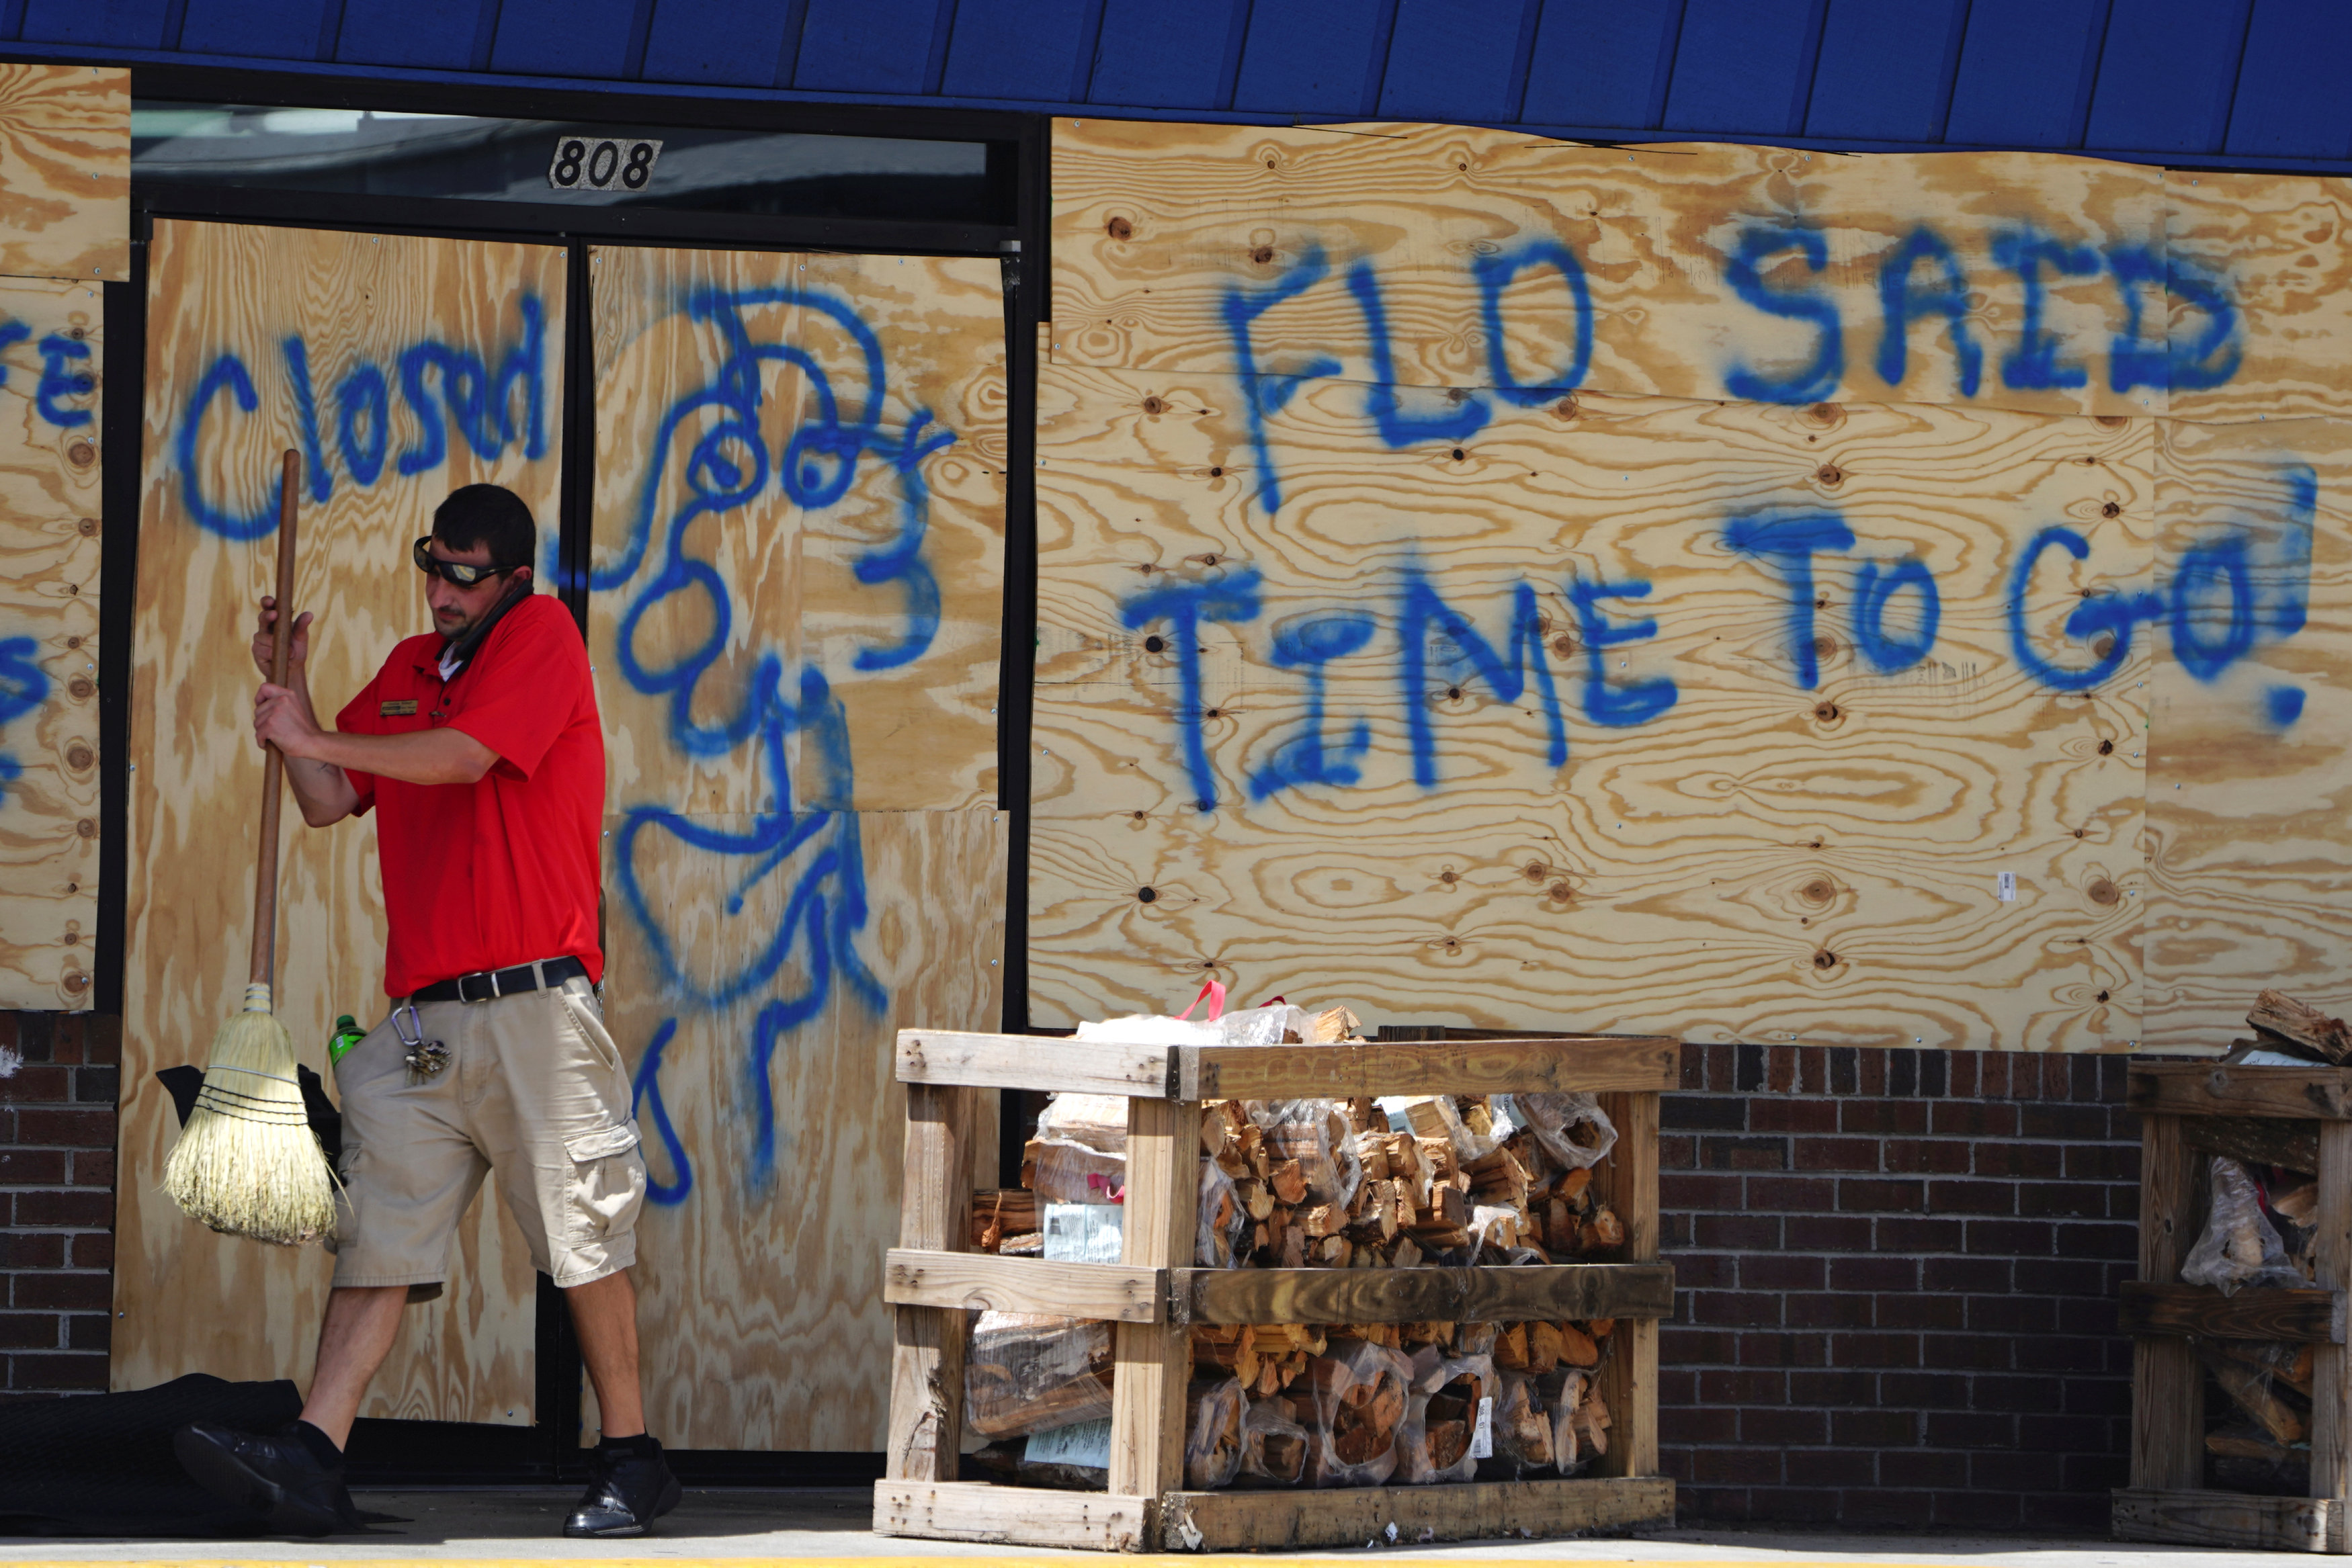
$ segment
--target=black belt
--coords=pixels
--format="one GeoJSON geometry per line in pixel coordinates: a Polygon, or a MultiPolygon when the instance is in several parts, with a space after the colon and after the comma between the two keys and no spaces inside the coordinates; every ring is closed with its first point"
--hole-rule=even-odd
{"type": "Polygon", "coordinates": [[[576,957],[564,956],[499,970],[475,972],[429,985],[414,992],[408,1000],[420,1003],[450,1000],[474,1002],[556,987],[573,977],[587,977],[586,966],[576,957]]]}

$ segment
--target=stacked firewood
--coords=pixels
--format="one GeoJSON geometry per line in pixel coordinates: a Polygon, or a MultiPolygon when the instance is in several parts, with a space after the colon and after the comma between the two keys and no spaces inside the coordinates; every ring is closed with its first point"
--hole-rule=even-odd
{"type": "MultiPolygon", "coordinates": [[[[1521,1095],[1514,1120],[1486,1096],[1423,1096],[1379,1103],[1367,1099],[1207,1103],[1202,1109],[1198,1265],[1214,1267],[1377,1269],[1618,1260],[1627,1239],[1623,1221],[1594,1191],[1594,1173],[1613,1134],[1587,1099],[1521,1095]]],[[[1573,1473],[1604,1451],[1611,1416],[1597,1386],[1616,1324],[1604,1321],[1193,1325],[1186,1470],[1190,1485],[1363,1485],[1499,1474],[1573,1473]]],[[[968,1245],[1000,1255],[1044,1254],[1046,1204],[1117,1189],[1124,1176],[1123,1102],[1063,1095],[1024,1152],[1023,1187],[975,1194],[968,1245]]],[[[1318,1042],[1354,1038],[1355,1019],[1338,1009],[1313,1021],[1318,1042]]],[[[976,1386],[1002,1382],[976,1338],[968,1368],[976,1386]]]]}
{"type": "MultiPolygon", "coordinates": [[[[2264,1117],[2183,1117],[2183,1138],[2202,1161],[2205,1220],[2183,1277],[2224,1289],[2308,1287],[2317,1272],[2317,1134],[2312,1122],[2264,1117]]],[[[2208,1398],[2208,1484],[2225,1490],[2302,1497],[2308,1490],[2314,1384],[2314,1346],[2286,1342],[2199,1340],[2196,1353],[2220,1399],[2208,1398]]],[[[2277,990],[2263,990],[2246,1018],[2252,1035],[2234,1041],[2223,1063],[2271,1062],[2279,1055],[2321,1067],[2352,1064],[2352,1027],[2277,990]]]]}

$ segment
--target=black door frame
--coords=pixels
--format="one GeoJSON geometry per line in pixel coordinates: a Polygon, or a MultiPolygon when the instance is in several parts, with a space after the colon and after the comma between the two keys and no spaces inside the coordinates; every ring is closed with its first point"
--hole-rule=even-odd
{"type": "MultiPolygon", "coordinates": [[[[568,300],[559,536],[564,600],[584,629],[595,413],[586,255],[590,245],[992,256],[1004,266],[1009,423],[998,741],[999,804],[1009,819],[1003,1030],[1026,1031],[1027,860],[1036,560],[1034,452],[1038,328],[1047,318],[1050,121],[1045,116],[987,111],[813,105],[632,91],[498,89],[494,106],[500,117],[987,141],[991,189],[1011,202],[1012,224],[819,218],[443,198],[352,196],[241,186],[131,182],[131,277],[105,287],[102,527],[105,552],[100,600],[101,837],[94,1010],[120,1015],[123,999],[131,639],[142,473],[148,249],[156,217],[565,246],[568,300]]],[[[373,1484],[475,1484],[571,1479],[579,1473],[579,1354],[559,1292],[541,1276],[537,1304],[535,1425],[530,1427],[386,1420],[359,1422],[351,1449],[353,1480],[373,1484]]],[[[171,66],[132,68],[135,99],[480,115],[487,89],[477,86],[171,66]]],[[[708,1484],[811,1485],[878,1479],[880,1453],[674,1451],[681,1476],[708,1484]]]]}

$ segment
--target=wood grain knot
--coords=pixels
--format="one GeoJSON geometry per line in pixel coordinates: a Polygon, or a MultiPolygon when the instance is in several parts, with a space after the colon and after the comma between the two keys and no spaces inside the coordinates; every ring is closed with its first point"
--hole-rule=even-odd
{"type": "Polygon", "coordinates": [[[1209,472],[1212,478],[1221,478],[1224,473],[1222,465],[1211,467],[1209,472]]]}
{"type": "Polygon", "coordinates": [[[1211,708],[1204,710],[1203,717],[1207,719],[1220,719],[1223,716],[1221,708],[1211,708]]]}
{"type": "Polygon", "coordinates": [[[1820,840],[1815,840],[1811,841],[1808,847],[1813,850],[1818,851],[1823,848],[1823,841],[1820,840]]]}
{"type": "Polygon", "coordinates": [[[2092,643],[2092,652],[2097,658],[2104,659],[2112,653],[2116,642],[2112,634],[2104,633],[2092,643]]]}
{"type": "Polygon", "coordinates": [[[1800,889],[1800,896],[1808,902],[1818,904],[1825,904],[1832,899],[1835,890],[1833,884],[1824,878],[1815,878],[1800,889]]]}
{"type": "Polygon", "coordinates": [[[1449,886],[1454,885],[1459,880],[1459,873],[1450,865],[1442,870],[1439,875],[1439,880],[1449,886]]]}
{"type": "Polygon", "coordinates": [[[1563,659],[1572,657],[1577,646],[1575,639],[1571,634],[1563,633],[1554,638],[1550,645],[1553,653],[1563,659]]]}
{"type": "Polygon", "coordinates": [[[1815,951],[1812,960],[1813,967],[1819,970],[1827,970],[1835,967],[1840,961],[1837,955],[1827,949],[1815,951]]]}
{"type": "Polygon", "coordinates": [[[1147,636],[1143,645],[1147,653],[1157,653],[1164,652],[1166,646],[1164,639],[1158,634],[1147,636]]]}
{"type": "Polygon", "coordinates": [[[1459,701],[1463,695],[1462,689],[1457,685],[1448,687],[1446,693],[1447,701],[1459,701]]]}
{"type": "Polygon", "coordinates": [[[2095,415],[2095,423],[2103,429],[2113,431],[2125,428],[2128,422],[2126,416],[2111,414],[2095,415]]]}
{"type": "Polygon", "coordinates": [[[1131,821],[1138,822],[1143,822],[1148,821],[1148,813],[1140,810],[1131,812],[1131,821]]]}
{"type": "Polygon", "coordinates": [[[1846,415],[1841,405],[1832,402],[1825,402],[1811,405],[1807,409],[1803,417],[1809,422],[1817,425],[1827,427],[1841,423],[1846,415]]]}
{"type": "Polygon", "coordinates": [[[68,973],[63,978],[63,985],[67,990],[79,993],[89,985],[89,977],[82,973],[76,971],[68,973]]]}
{"type": "Polygon", "coordinates": [[[2111,755],[2114,750],[2114,742],[2110,739],[2102,739],[2096,748],[2098,755],[2105,756],[2111,755]]]}
{"type": "Polygon", "coordinates": [[[2103,877],[2093,882],[2087,890],[2090,898],[2095,903],[2105,905],[2112,905],[2120,901],[2120,893],[2111,882],[2103,877]]]}
{"type": "Polygon", "coordinates": [[[1823,464],[1817,469],[1815,476],[1818,482],[1826,486],[1834,486],[1840,484],[1844,476],[1841,468],[1833,464],[1823,464]]]}
{"type": "Polygon", "coordinates": [[[1155,903],[1159,895],[1154,888],[1147,885],[1139,889],[1136,896],[1140,903],[1147,904],[1155,903]]]}
{"type": "Polygon", "coordinates": [[[1254,248],[1250,253],[1250,258],[1253,263],[1259,265],[1268,265],[1274,260],[1275,251],[1271,246],[1261,245],[1254,248]]]}
{"type": "Polygon", "coordinates": [[[1157,415],[1166,412],[1167,406],[1165,402],[1155,395],[1148,395],[1141,402],[1142,409],[1147,414],[1157,415]]]}
{"type": "Polygon", "coordinates": [[[1572,421],[1579,417],[1580,411],[1575,397],[1571,394],[1563,397],[1552,406],[1551,413],[1557,418],[1564,422],[1572,421]]]}
{"type": "Polygon", "coordinates": [[[2119,504],[2111,500],[2104,504],[2101,508],[2101,516],[2105,518],[2116,518],[2121,515],[2122,509],[2119,504]]]}
{"type": "Polygon", "coordinates": [[[98,518],[86,517],[78,520],[77,532],[82,537],[88,538],[96,537],[100,530],[100,523],[98,518]]]}
{"type": "Polygon", "coordinates": [[[82,818],[76,822],[76,831],[79,836],[85,839],[96,838],[98,831],[98,825],[93,819],[82,818]]]}
{"type": "Polygon", "coordinates": [[[1539,883],[1549,878],[1552,874],[1551,870],[1545,862],[1538,860],[1530,860],[1522,869],[1522,873],[1529,882],[1539,883]]]}
{"type": "Polygon", "coordinates": [[[71,340],[79,341],[85,340],[86,329],[77,326],[70,329],[68,335],[71,340]]]}
{"type": "Polygon", "coordinates": [[[1121,241],[1131,239],[1133,235],[1133,225],[1129,218],[1119,215],[1115,215],[1109,218],[1106,225],[1107,233],[1112,239],[1121,241]]]}
{"type": "Polygon", "coordinates": [[[68,636],[66,640],[66,645],[68,650],[78,650],[83,645],[83,637],[77,635],[68,636]]]}
{"type": "Polygon", "coordinates": [[[95,447],[88,442],[75,442],[68,446],[67,454],[68,460],[77,466],[87,466],[96,460],[95,447]]]}
{"type": "Polygon", "coordinates": [[[2110,998],[2110,994],[2106,989],[2102,989],[2095,994],[2095,1001],[2102,1004],[2106,1003],[2110,998]]]}
{"type": "Polygon", "coordinates": [[[1460,447],[1455,447],[1451,450],[1451,456],[1454,461],[1458,462],[1464,461],[1466,455],[1465,449],[1460,447]]]}
{"type": "Polygon", "coordinates": [[[1838,645],[1834,639],[1827,636],[1822,636],[1815,639],[1814,647],[1817,657],[1825,661],[1832,657],[1838,653],[1838,645]]]}
{"type": "Polygon", "coordinates": [[[70,946],[79,945],[80,935],[78,929],[69,927],[63,938],[64,945],[70,946]]]}
{"type": "Polygon", "coordinates": [[[1842,711],[1835,703],[1824,702],[1816,706],[1813,711],[1816,718],[1824,724],[1833,724],[1842,717],[1842,711]]]}
{"type": "Polygon", "coordinates": [[[1547,896],[1553,901],[1564,903],[1570,901],[1572,896],[1572,887],[1566,880],[1553,882],[1547,890],[1547,896]]]}
{"type": "Polygon", "coordinates": [[[2078,828],[2073,831],[2073,837],[2078,840],[2082,840],[2087,838],[2087,829],[2078,828]]]}
{"type": "Polygon", "coordinates": [[[71,696],[78,700],[85,700],[94,694],[94,685],[87,675],[77,674],[68,681],[68,689],[71,696]]]}
{"type": "Polygon", "coordinates": [[[66,753],[66,760],[69,768],[79,771],[88,769],[95,760],[94,752],[88,745],[77,742],[69,746],[66,753]]]}

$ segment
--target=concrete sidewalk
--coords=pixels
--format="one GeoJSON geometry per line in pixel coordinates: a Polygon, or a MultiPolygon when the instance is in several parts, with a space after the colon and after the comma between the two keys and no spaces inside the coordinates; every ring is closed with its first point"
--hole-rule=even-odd
{"type": "MultiPolygon", "coordinates": [[[[652,1538],[605,1544],[564,1541],[556,1534],[577,1489],[362,1492],[356,1498],[364,1511],[401,1516],[406,1521],[322,1542],[262,1539],[184,1541],[0,1537],[0,1565],[52,1562],[338,1564],[344,1568],[373,1563],[592,1563],[609,1568],[634,1563],[668,1564],[753,1560],[827,1561],[876,1568],[887,1562],[1107,1560],[1101,1554],[881,1538],[870,1533],[870,1489],[823,1490],[694,1490],[652,1538]]],[[[1191,1558],[1188,1562],[1310,1563],[1383,1557],[1470,1561],[1496,1567],[1514,1562],[1802,1565],[1941,1565],[1945,1568],[2277,1568],[2279,1554],[2131,1545],[2098,1541],[1932,1534],[1871,1536],[1750,1531],[1679,1529],[1644,1531],[1637,1538],[1543,1542],[1517,1540],[1225,1559],[1191,1558]]]]}

